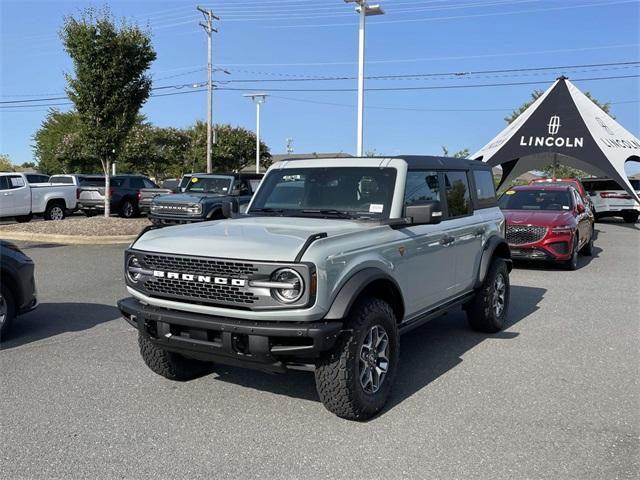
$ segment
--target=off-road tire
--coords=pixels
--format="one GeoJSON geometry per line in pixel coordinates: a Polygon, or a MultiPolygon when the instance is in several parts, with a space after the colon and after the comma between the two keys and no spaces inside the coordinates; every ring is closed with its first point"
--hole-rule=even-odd
{"type": "Polygon", "coordinates": [[[28,215],[19,216],[15,217],[16,222],[21,223],[25,223],[29,222],[33,219],[33,215],[32,214],[28,214],[28,215]]]}
{"type": "Polygon", "coordinates": [[[321,401],[328,410],[338,416],[350,420],[365,421],[377,414],[384,406],[390,394],[397,373],[399,356],[399,339],[396,318],[391,307],[387,302],[374,298],[365,297],[357,302],[351,310],[345,323],[343,332],[332,349],[322,355],[316,364],[315,375],[316,387],[321,401]],[[374,326],[381,326],[388,337],[389,353],[388,357],[389,363],[387,372],[376,393],[366,393],[360,382],[360,353],[367,334],[374,326]]]}
{"type": "Polygon", "coordinates": [[[186,358],[178,354],[167,351],[153,344],[149,338],[139,334],[138,341],[141,355],[147,366],[155,373],[171,380],[180,381],[185,381],[200,377],[211,372],[213,364],[186,358]]]}
{"type": "Polygon", "coordinates": [[[0,325],[0,341],[2,341],[9,330],[10,326],[14,320],[16,315],[16,309],[15,300],[13,295],[9,288],[2,284],[1,289],[2,300],[0,302],[0,315],[5,315],[4,321],[0,325]]]}
{"type": "Polygon", "coordinates": [[[564,262],[564,266],[567,270],[574,271],[578,269],[578,262],[579,250],[578,252],[579,240],[578,235],[576,234],[572,248],[572,255],[570,259],[564,262]]]}
{"type": "Polygon", "coordinates": [[[623,214],[623,219],[625,223],[636,223],[639,217],[639,213],[635,212],[629,212],[623,214]]]}
{"type": "Polygon", "coordinates": [[[66,217],[66,213],[64,204],[58,201],[52,201],[47,204],[45,209],[44,216],[44,221],[51,221],[62,220],[66,217]]]}
{"type": "Polygon", "coordinates": [[[489,333],[495,333],[503,329],[506,323],[506,319],[508,312],[510,293],[509,273],[505,260],[496,256],[493,260],[482,285],[476,292],[473,298],[465,307],[468,322],[473,330],[489,333]],[[502,278],[504,285],[504,294],[501,313],[497,313],[494,303],[498,282],[498,277],[502,278]]]}
{"type": "Polygon", "coordinates": [[[591,234],[589,240],[582,248],[579,253],[585,256],[592,256],[594,252],[594,242],[595,230],[592,228],[591,234]]]}

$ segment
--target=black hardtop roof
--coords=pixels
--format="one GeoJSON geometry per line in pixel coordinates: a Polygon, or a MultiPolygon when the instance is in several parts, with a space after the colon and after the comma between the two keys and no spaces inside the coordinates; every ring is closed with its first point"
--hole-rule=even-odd
{"type": "Polygon", "coordinates": [[[433,156],[405,155],[400,155],[393,158],[399,158],[406,161],[410,169],[450,169],[461,170],[476,169],[491,170],[491,167],[485,163],[477,160],[472,160],[461,158],[433,156]]]}
{"type": "Polygon", "coordinates": [[[186,175],[203,177],[210,176],[225,176],[245,178],[261,178],[265,175],[262,173],[259,174],[255,173],[233,172],[214,172],[210,173],[204,173],[184,174],[186,175]]]}

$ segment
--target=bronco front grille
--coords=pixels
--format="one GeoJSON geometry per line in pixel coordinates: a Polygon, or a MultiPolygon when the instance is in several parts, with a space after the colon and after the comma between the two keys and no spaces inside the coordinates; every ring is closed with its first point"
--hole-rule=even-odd
{"type": "Polygon", "coordinates": [[[511,225],[507,225],[506,230],[506,236],[507,242],[511,245],[519,245],[533,243],[538,241],[545,237],[547,227],[537,226],[511,225]]]}
{"type": "Polygon", "coordinates": [[[189,215],[188,208],[190,208],[190,205],[170,204],[157,204],[152,207],[153,209],[153,213],[157,214],[170,215],[189,215]]]}
{"type": "Polygon", "coordinates": [[[144,283],[148,292],[156,296],[169,296],[177,298],[188,298],[192,300],[215,304],[220,303],[243,305],[251,305],[259,299],[249,291],[245,291],[240,287],[221,285],[197,283],[174,279],[158,278],[153,278],[144,283]]]}
{"type": "Polygon", "coordinates": [[[254,274],[259,270],[253,264],[249,263],[190,257],[169,257],[160,255],[146,254],[144,257],[144,262],[149,269],[206,275],[231,277],[240,276],[242,277],[254,274]]]}

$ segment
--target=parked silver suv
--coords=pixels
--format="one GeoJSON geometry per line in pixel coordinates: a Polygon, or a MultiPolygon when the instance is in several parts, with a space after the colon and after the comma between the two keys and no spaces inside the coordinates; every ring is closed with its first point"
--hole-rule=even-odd
{"type": "Polygon", "coordinates": [[[288,368],[314,370],[318,394],[328,410],[344,418],[358,420],[370,418],[384,406],[398,372],[399,335],[453,308],[463,306],[474,329],[494,333],[504,327],[509,301],[510,252],[504,238],[504,218],[497,205],[491,169],[481,162],[449,158],[407,156],[398,158],[362,158],[283,161],[270,168],[244,215],[236,214],[227,203],[224,220],[146,231],[125,253],[125,275],[129,297],[118,302],[125,320],[138,329],[141,355],[153,371],[169,379],[184,380],[210,372],[210,362],[233,364],[282,373],[288,368]]]}

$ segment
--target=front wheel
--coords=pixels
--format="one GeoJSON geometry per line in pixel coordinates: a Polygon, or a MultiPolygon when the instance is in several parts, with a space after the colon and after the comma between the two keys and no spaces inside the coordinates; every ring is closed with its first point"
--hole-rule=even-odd
{"type": "Polygon", "coordinates": [[[566,261],[564,265],[567,270],[573,271],[577,270],[578,266],[579,244],[579,239],[576,233],[572,248],[572,251],[570,259],[566,261]]]}
{"type": "Polygon", "coordinates": [[[350,420],[364,421],[371,418],[383,408],[390,394],[398,368],[399,350],[399,342],[396,319],[393,310],[387,302],[374,298],[363,298],[354,306],[344,326],[344,331],[333,348],[323,354],[316,364],[315,378],[318,394],[325,407],[337,416],[350,420]]]}
{"type": "Polygon", "coordinates": [[[16,315],[16,307],[12,293],[7,287],[3,286],[0,289],[0,340],[3,339],[16,315]]]}
{"type": "Polygon", "coordinates": [[[63,205],[59,203],[51,203],[47,205],[44,214],[44,220],[51,221],[57,221],[65,219],[65,209],[63,205]]]}
{"type": "Polygon", "coordinates": [[[190,380],[204,375],[210,373],[213,364],[184,357],[176,353],[169,352],[155,345],[149,338],[139,334],[138,341],[141,355],[147,366],[155,373],[171,380],[180,381],[190,380]]]}
{"type": "Polygon", "coordinates": [[[507,265],[504,259],[496,257],[493,261],[485,279],[481,287],[476,292],[474,297],[465,308],[469,325],[475,330],[490,333],[498,332],[504,328],[509,305],[510,295],[510,289],[509,274],[507,265]]]}
{"type": "Polygon", "coordinates": [[[589,240],[583,247],[580,252],[583,255],[588,256],[592,256],[594,251],[594,240],[595,232],[594,228],[592,228],[589,240]]]}

